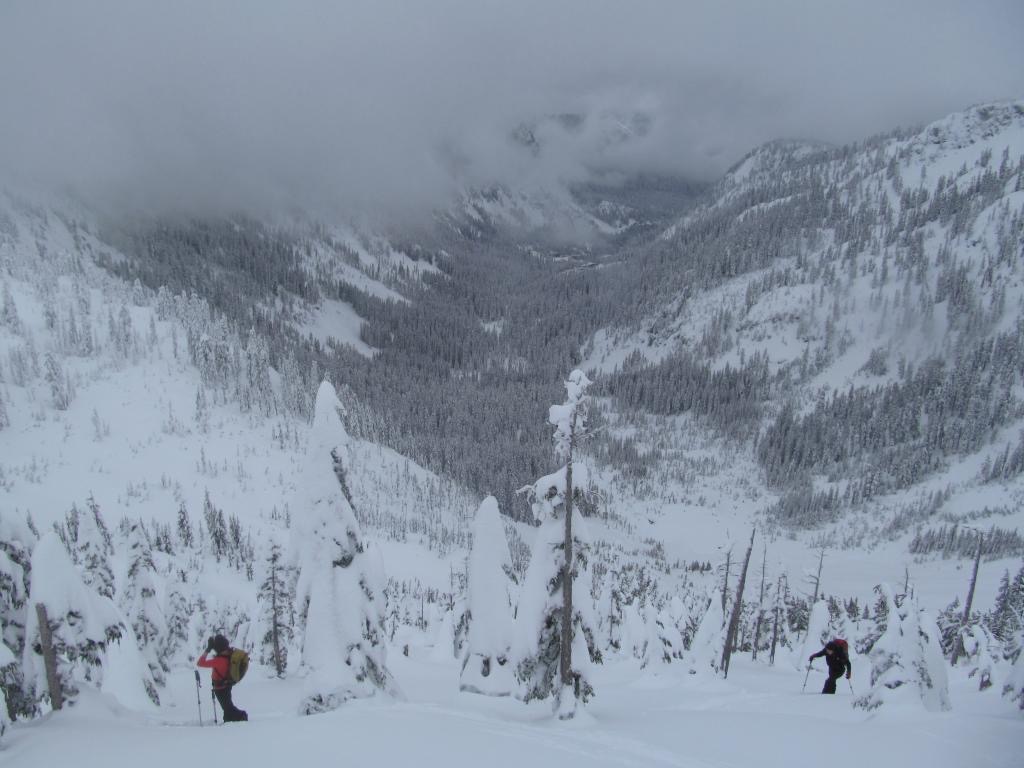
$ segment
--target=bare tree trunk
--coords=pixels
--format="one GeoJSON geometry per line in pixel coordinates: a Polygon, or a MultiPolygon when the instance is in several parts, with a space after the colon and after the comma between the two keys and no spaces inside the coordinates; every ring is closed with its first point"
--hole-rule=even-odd
{"type": "Polygon", "coordinates": [[[723,650],[721,665],[724,677],[727,677],[732,650],[737,634],[742,606],[743,592],[755,534],[756,530],[752,530],[750,542],[747,549],[737,588],[737,592],[723,650]]]}
{"type": "Polygon", "coordinates": [[[726,610],[727,604],[728,584],[729,574],[731,566],[731,546],[727,554],[724,571],[724,576],[722,594],[722,599],[721,597],[723,616],[726,610]]]}
{"type": "Polygon", "coordinates": [[[823,563],[823,559],[825,551],[822,547],[819,558],[819,562],[817,572],[814,583],[814,592],[811,604],[812,608],[817,602],[820,590],[820,582],[823,563]]]}
{"type": "Polygon", "coordinates": [[[569,452],[566,473],[565,522],[563,581],[562,582],[563,602],[560,656],[561,682],[563,686],[573,685],[571,656],[573,635],[572,620],[573,614],[572,591],[572,561],[573,557],[572,518],[573,485],[572,479],[576,424],[576,415],[574,411],[570,429],[569,452]]]}
{"type": "Polygon", "coordinates": [[[759,600],[757,617],[755,627],[752,654],[752,660],[756,660],[764,611],[763,605],[765,589],[766,569],[766,553],[767,543],[765,540],[764,545],[764,550],[762,566],[762,578],[760,588],[759,600]]]}
{"type": "Polygon", "coordinates": [[[57,669],[56,654],[53,644],[51,630],[45,606],[41,603],[36,603],[35,607],[39,626],[40,642],[51,703],[53,710],[61,710],[63,705],[63,694],[57,669]]]}
{"type": "Polygon", "coordinates": [[[613,647],[613,630],[614,620],[615,598],[615,588],[613,584],[609,590],[609,636],[608,641],[609,647],[613,647]]]}
{"type": "Polygon", "coordinates": [[[965,653],[962,636],[962,631],[968,624],[972,607],[980,561],[983,551],[984,535],[979,530],[978,546],[973,566],[972,576],[961,622],[961,630],[955,639],[952,657],[951,664],[955,666],[960,657],[965,653]]]}
{"type": "Polygon", "coordinates": [[[281,657],[279,635],[279,626],[280,620],[278,603],[277,598],[277,578],[278,572],[277,563],[275,559],[271,564],[272,632],[272,638],[275,670],[278,677],[283,677],[283,666],[281,657]]]}
{"type": "Polygon", "coordinates": [[[783,575],[780,575],[778,580],[774,612],[773,628],[770,655],[770,664],[774,664],[777,645],[780,619],[780,602],[783,580],[783,575]]]}

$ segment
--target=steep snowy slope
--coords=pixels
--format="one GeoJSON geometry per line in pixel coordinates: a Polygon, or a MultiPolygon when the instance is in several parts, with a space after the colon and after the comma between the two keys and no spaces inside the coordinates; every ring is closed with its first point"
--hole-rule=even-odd
{"type": "MultiPolygon", "coordinates": [[[[651,533],[670,549],[677,539],[683,558],[696,557],[712,543],[704,533],[727,527],[734,537],[753,522],[812,547],[825,547],[841,592],[856,593],[878,577],[895,578],[906,566],[936,608],[964,592],[963,562],[972,554],[970,529],[992,530],[982,593],[991,600],[1003,570],[1020,562],[1023,488],[1013,460],[1024,418],[1019,355],[1024,304],[1024,102],[977,106],[914,132],[901,132],[840,149],[807,142],[775,142],[752,152],[720,182],[708,203],[676,222],[636,265],[657,308],[629,331],[608,326],[585,347],[587,369],[609,375],[610,410],[633,414],[614,423],[650,457],[658,481],[647,489],[654,517],[687,519],[673,528],[663,521],[651,533]],[[746,404],[725,430],[759,437],[722,440],[722,418],[700,404],[717,385],[719,392],[741,380],[746,404]],[[683,381],[698,394],[672,397],[683,381]],[[636,417],[636,410],[670,417],[636,417]],[[707,375],[708,390],[692,378],[707,375]]],[[[782,540],[783,562],[800,556],[782,540]]],[[[718,414],[738,404],[725,395],[718,414]]]]}

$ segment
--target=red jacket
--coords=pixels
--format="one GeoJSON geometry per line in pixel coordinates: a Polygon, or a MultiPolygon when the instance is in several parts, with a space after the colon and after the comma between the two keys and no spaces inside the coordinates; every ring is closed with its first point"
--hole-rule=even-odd
{"type": "Polygon", "coordinates": [[[211,681],[214,688],[218,688],[227,687],[231,685],[229,673],[230,663],[230,651],[225,655],[216,655],[207,660],[207,652],[203,653],[197,662],[197,666],[211,669],[211,681]]]}

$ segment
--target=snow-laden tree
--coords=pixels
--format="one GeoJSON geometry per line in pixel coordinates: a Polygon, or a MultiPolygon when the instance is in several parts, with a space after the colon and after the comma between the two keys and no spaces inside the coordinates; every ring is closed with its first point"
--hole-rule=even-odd
{"type": "Polygon", "coordinates": [[[688,651],[684,656],[684,663],[688,672],[694,674],[717,673],[726,631],[724,613],[720,594],[717,590],[710,598],[707,608],[693,637],[688,651]]]}
{"type": "Polygon", "coordinates": [[[1016,703],[1020,709],[1024,712],[1024,632],[1020,632],[1018,639],[1018,646],[1019,650],[1014,658],[1010,672],[1003,687],[1003,694],[1016,703]]]}
{"type": "Polygon", "coordinates": [[[260,605],[259,624],[261,631],[258,642],[261,663],[269,666],[273,666],[278,677],[283,677],[288,661],[288,649],[293,639],[293,629],[290,620],[294,613],[294,596],[291,589],[292,581],[289,570],[282,561],[281,547],[276,543],[272,543],[265,562],[266,574],[259,590],[258,599],[260,605]]]}
{"type": "MultiPolygon", "coordinates": [[[[16,658],[13,652],[0,640],[0,683],[11,673],[16,665],[16,658]]],[[[2,746],[4,734],[12,719],[8,706],[5,689],[5,685],[0,684],[0,747],[2,746]]]]}
{"type": "Polygon", "coordinates": [[[333,386],[325,381],[318,390],[308,452],[297,486],[298,495],[293,506],[291,537],[292,560],[300,568],[295,597],[300,608],[302,665],[310,669],[301,711],[307,714],[334,709],[350,698],[371,696],[380,691],[392,692],[396,689],[387,668],[383,622],[384,608],[379,555],[365,545],[349,498],[345,466],[350,441],[340,417],[341,406],[333,386]]]}
{"type": "Polygon", "coordinates": [[[121,597],[122,605],[131,624],[138,646],[150,669],[154,679],[158,684],[163,685],[166,663],[160,653],[165,644],[168,628],[161,601],[161,580],[153,560],[151,545],[143,525],[139,522],[130,525],[127,536],[127,548],[128,566],[121,597]]]}
{"type": "Polygon", "coordinates": [[[641,667],[656,669],[660,666],[667,665],[682,657],[684,649],[682,636],[675,624],[668,609],[659,610],[649,603],[644,610],[644,622],[647,633],[647,638],[644,644],[641,656],[641,667]]]}
{"type": "Polygon", "coordinates": [[[182,501],[179,506],[177,517],[177,533],[179,541],[183,549],[191,549],[194,544],[194,535],[192,523],[185,503],[182,501]]]}
{"type": "Polygon", "coordinates": [[[89,509],[79,515],[78,520],[76,549],[78,556],[78,562],[82,570],[82,576],[85,583],[101,595],[108,598],[114,598],[114,577],[109,558],[110,550],[100,525],[102,521],[97,517],[99,510],[93,503],[89,509]]]}
{"type": "Polygon", "coordinates": [[[948,710],[950,706],[946,665],[939,641],[939,631],[933,616],[918,607],[913,593],[896,597],[887,583],[875,587],[879,596],[874,617],[877,636],[867,653],[871,666],[871,690],[855,701],[856,706],[871,710],[889,702],[918,700],[930,711],[948,710]]]}
{"type": "Polygon", "coordinates": [[[497,500],[489,495],[479,506],[472,530],[472,545],[468,565],[468,590],[465,613],[459,623],[465,633],[465,643],[460,682],[461,690],[490,695],[510,695],[516,686],[508,658],[513,628],[513,599],[511,558],[497,500]]]}
{"type": "MultiPolygon", "coordinates": [[[[27,524],[16,520],[7,515],[0,515],[0,644],[12,651],[16,659],[22,656],[25,644],[25,627],[27,619],[27,605],[30,588],[31,560],[31,549],[36,545],[36,536],[27,524]]],[[[36,713],[36,703],[26,685],[21,664],[13,663],[0,666],[0,687],[5,695],[7,708],[12,718],[20,716],[28,717],[36,713]]]]}
{"type": "Polygon", "coordinates": [[[811,607],[807,631],[804,638],[800,654],[793,660],[801,669],[806,669],[808,657],[820,651],[832,638],[830,626],[830,616],[827,601],[822,599],[818,601],[811,607]]]}
{"type": "Polygon", "coordinates": [[[637,659],[643,659],[645,652],[649,634],[644,615],[639,599],[633,599],[633,601],[623,606],[621,612],[621,622],[619,642],[622,654],[628,654],[637,659]]]}
{"type": "Polygon", "coordinates": [[[564,571],[561,553],[564,548],[564,527],[559,519],[550,516],[537,530],[532,549],[532,557],[524,579],[517,610],[517,630],[512,655],[516,677],[520,684],[519,696],[525,701],[554,697],[553,707],[560,716],[572,717],[578,695],[584,702],[594,693],[589,678],[590,663],[601,661],[593,629],[596,625],[590,610],[585,540],[580,524],[575,526],[573,571],[571,577],[573,596],[573,643],[570,673],[572,682],[567,691],[561,680],[562,619],[564,603],[562,589],[564,571]]]}
{"type": "Polygon", "coordinates": [[[993,685],[992,677],[997,660],[1000,654],[1000,648],[997,640],[993,638],[986,628],[980,624],[974,624],[963,627],[960,631],[960,647],[962,654],[959,660],[969,668],[968,676],[977,682],[979,691],[984,691],[993,685]]]}
{"type": "Polygon", "coordinates": [[[554,440],[556,454],[566,459],[565,466],[524,489],[529,495],[534,515],[541,521],[520,598],[517,617],[521,632],[516,652],[516,675],[523,687],[523,700],[552,697],[558,718],[569,719],[575,715],[578,702],[586,702],[594,692],[586,671],[590,661],[599,662],[601,657],[596,642],[589,590],[588,546],[580,517],[574,506],[577,488],[586,486],[584,467],[575,463],[577,445],[585,433],[588,401],[585,392],[590,382],[582,371],[574,370],[566,382],[567,400],[549,409],[549,423],[555,427],[554,440]]]}
{"type": "Polygon", "coordinates": [[[166,630],[159,645],[158,657],[165,665],[170,666],[178,653],[183,650],[191,650],[189,643],[190,638],[189,629],[193,613],[191,604],[180,583],[168,587],[165,612],[166,624],[166,630]]]}
{"type": "MultiPolygon", "coordinates": [[[[45,607],[57,661],[57,675],[65,700],[73,700],[83,684],[101,687],[104,677],[103,663],[107,649],[120,643],[133,644],[133,639],[123,616],[111,600],[103,597],[85,585],[56,533],[46,533],[33,550],[31,561],[32,582],[28,602],[32,609],[27,611],[26,638],[22,663],[28,688],[38,699],[49,700],[49,692],[42,650],[37,605],[45,607]]],[[[117,669],[120,678],[131,677],[139,689],[155,690],[146,664],[139,664],[136,670],[117,669]]]]}

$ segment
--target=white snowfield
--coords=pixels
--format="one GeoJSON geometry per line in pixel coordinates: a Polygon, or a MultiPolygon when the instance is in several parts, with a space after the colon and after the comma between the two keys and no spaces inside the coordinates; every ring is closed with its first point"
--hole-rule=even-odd
{"type": "MultiPolygon", "coordinates": [[[[686,674],[678,664],[653,675],[642,672],[633,660],[594,668],[595,697],[582,715],[568,725],[552,717],[548,701],[531,703],[458,692],[458,662],[439,662],[431,649],[419,647],[406,657],[395,647],[388,662],[407,700],[374,699],[349,702],[334,712],[304,717],[295,714],[304,687],[301,679],[276,680],[257,666],[235,690],[235,700],[249,712],[250,722],[212,726],[210,692],[205,671],[201,693],[203,726],[198,725],[196,691],[191,670],[181,668],[170,675],[161,710],[145,714],[125,710],[99,694],[85,693],[75,707],[11,729],[0,761],[7,768],[116,768],[141,765],[151,768],[222,765],[257,767],[282,765],[500,767],[632,766],[706,768],[829,766],[833,768],[1019,766],[1024,724],[995,692],[980,696],[963,676],[952,680],[953,712],[938,714],[887,707],[874,716],[852,707],[849,685],[844,681],[836,697],[817,694],[825,673],[813,671],[805,693],[801,693],[802,675],[782,659],[773,667],[736,657],[728,680],[686,674]]],[[[863,689],[867,669],[855,670],[853,684],[863,689]]]]}

